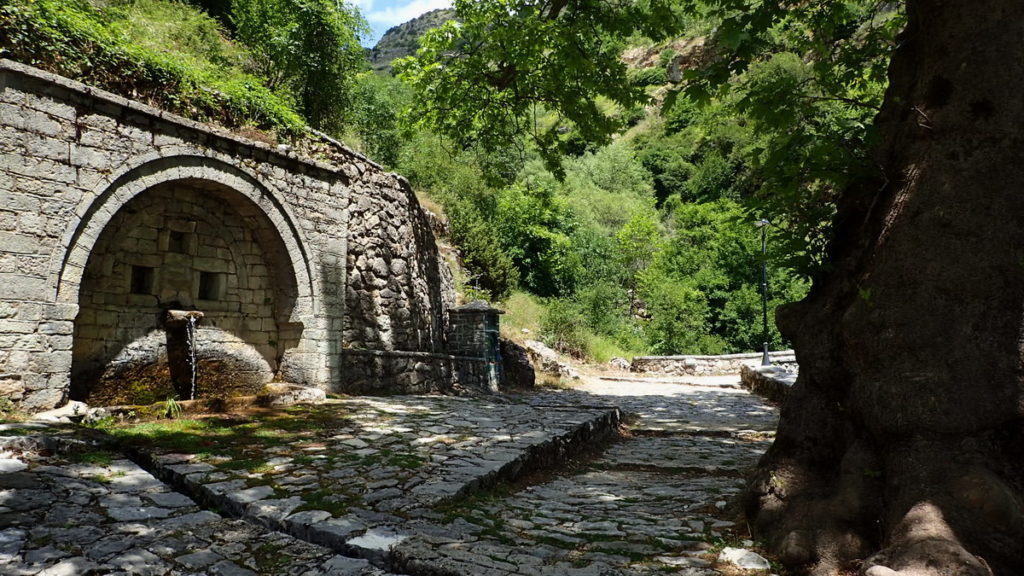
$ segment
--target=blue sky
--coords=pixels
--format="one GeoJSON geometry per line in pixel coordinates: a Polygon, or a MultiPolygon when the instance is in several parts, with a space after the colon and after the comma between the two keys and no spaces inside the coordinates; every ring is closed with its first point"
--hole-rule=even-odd
{"type": "Polygon", "coordinates": [[[372,28],[372,35],[362,43],[371,48],[389,28],[412,19],[426,12],[436,9],[450,7],[452,4],[451,0],[348,0],[357,6],[372,28]]]}

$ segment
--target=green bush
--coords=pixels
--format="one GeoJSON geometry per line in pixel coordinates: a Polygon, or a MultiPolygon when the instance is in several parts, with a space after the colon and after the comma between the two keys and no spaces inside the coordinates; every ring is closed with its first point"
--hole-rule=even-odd
{"type": "Polygon", "coordinates": [[[527,186],[516,184],[501,190],[497,195],[497,203],[492,221],[503,251],[510,256],[520,271],[523,285],[540,296],[562,296],[571,294],[579,277],[582,273],[583,263],[573,247],[571,234],[575,224],[564,200],[555,195],[552,189],[546,186],[527,186]]]}
{"type": "Polygon", "coordinates": [[[471,276],[468,283],[475,288],[486,290],[492,298],[502,299],[517,286],[519,273],[512,259],[502,249],[494,237],[492,228],[471,205],[465,202],[457,202],[447,205],[446,210],[449,217],[452,239],[459,248],[462,263],[471,276]]]}
{"type": "Polygon", "coordinates": [[[641,87],[667,84],[667,72],[665,67],[650,67],[652,68],[630,69],[628,75],[628,79],[631,85],[641,87]]]}
{"type": "Polygon", "coordinates": [[[587,326],[587,318],[576,302],[571,299],[550,299],[547,304],[547,309],[541,321],[541,327],[543,340],[554,349],[580,359],[587,358],[590,354],[589,342],[592,335],[587,326]]]}
{"type": "Polygon", "coordinates": [[[351,114],[351,121],[360,139],[362,152],[384,166],[393,167],[398,163],[402,140],[397,113],[407,99],[407,94],[402,85],[392,77],[374,72],[364,72],[355,78],[353,90],[353,104],[351,114]]]}
{"type": "Polygon", "coordinates": [[[691,354],[720,354],[727,351],[726,343],[719,337],[709,333],[707,318],[710,312],[706,295],[698,290],[687,286],[682,286],[668,279],[661,279],[645,286],[643,292],[649,317],[644,326],[647,342],[654,353],[662,355],[691,354]]]}

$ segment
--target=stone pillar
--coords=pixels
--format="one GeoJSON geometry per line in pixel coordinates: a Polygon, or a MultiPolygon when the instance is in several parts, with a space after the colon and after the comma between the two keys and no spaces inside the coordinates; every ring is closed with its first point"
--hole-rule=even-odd
{"type": "Polygon", "coordinates": [[[501,362],[499,341],[500,315],[502,311],[492,307],[486,301],[478,300],[466,305],[449,310],[449,326],[448,341],[449,353],[455,356],[461,356],[483,359],[485,366],[484,373],[478,376],[479,381],[476,386],[490,392],[497,392],[501,376],[501,362]]]}
{"type": "Polygon", "coordinates": [[[204,316],[204,312],[194,311],[166,310],[163,324],[166,334],[166,344],[168,361],[172,382],[180,400],[195,400],[197,391],[198,366],[196,333],[196,327],[204,316]]]}

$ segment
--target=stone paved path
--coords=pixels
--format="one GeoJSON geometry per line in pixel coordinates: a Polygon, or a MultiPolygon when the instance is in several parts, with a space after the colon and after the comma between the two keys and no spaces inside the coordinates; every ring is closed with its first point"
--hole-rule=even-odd
{"type": "Polygon", "coordinates": [[[776,421],[776,411],[738,387],[738,378],[659,382],[643,379],[589,381],[576,390],[540,393],[512,399],[476,399],[425,397],[343,399],[297,413],[301,430],[268,420],[252,435],[240,425],[209,446],[185,439],[172,449],[157,450],[135,457],[168,485],[130,460],[82,448],[64,455],[54,451],[53,438],[63,435],[77,442],[77,432],[64,430],[25,431],[18,425],[0,426],[0,503],[0,574],[127,574],[550,575],[715,574],[708,548],[731,526],[723,511],[726,500],[740,490],[743,475],[767,446],[776,421]],[[518,479],[524,473],[592,444],[618,423],[614,405],[637,415],[627,434],[595,456],[561,472],[518,479]],[[49,442],[23,442],[28,434],[40,434],[49,442]]]}
{"type": "MultiPolygon", "coordinates": [[[[769,445],[777,420],[776,410],[738,387],[739,377],[670,380],[634,379],[627,381],[590,380],[578,390],[562,394],[556,400],[577,405],[611,403],[636,416],[627,438],[613,445],[575,474],[558,476],[512,494],[470,502],[449,511],[449,526],[457,537],[419,535],[398,551],[409,568],[435,568],[432,574],[483,575],[619,575],[672,573],[694,576],[717,575],[709,549],[733,523],[723,518],[727,499],[741,491],[744,475],[769,445]]],[[[537,397],[536,405],[553,399],[537,397]]]]}
{"type": "Polygon", "coordinates": [[[41,576],[103,574],[248,576],[258,574],[319,574],[337,576],[376,576],[385,574],[365,561],[344,557],[333,551],[278,532],[271,532],[243,520],[223,518],[220,514],[200,508],[191,498],[173,491],[130,460],[104,458],[104,451],[63,455],[23,448],[0,453],[0,486],[0,574],[41,576]]]}

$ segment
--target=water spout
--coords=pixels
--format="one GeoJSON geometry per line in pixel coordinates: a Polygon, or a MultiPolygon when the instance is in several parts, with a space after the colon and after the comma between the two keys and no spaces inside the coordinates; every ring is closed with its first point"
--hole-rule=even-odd
{"type": "Polygon", "coordinates": [[[199,321],[203,318],[204,314],[198,311],[167,310],[163,322],[167,338],[167,353],[172,382],[180,399],[193,400],[197,394],[197,355],[196,332],[199,321]]]}
{"type": "Polygon", "coordinates": [[[186,336],[188,352],[188,361],[190,368],[190,389],[189,400],[194,400],[196,395],[197,365],[196,342],[195,338],[196,332],[197,318],[193,315],[187,316],[186,331],[186,336]]]}

